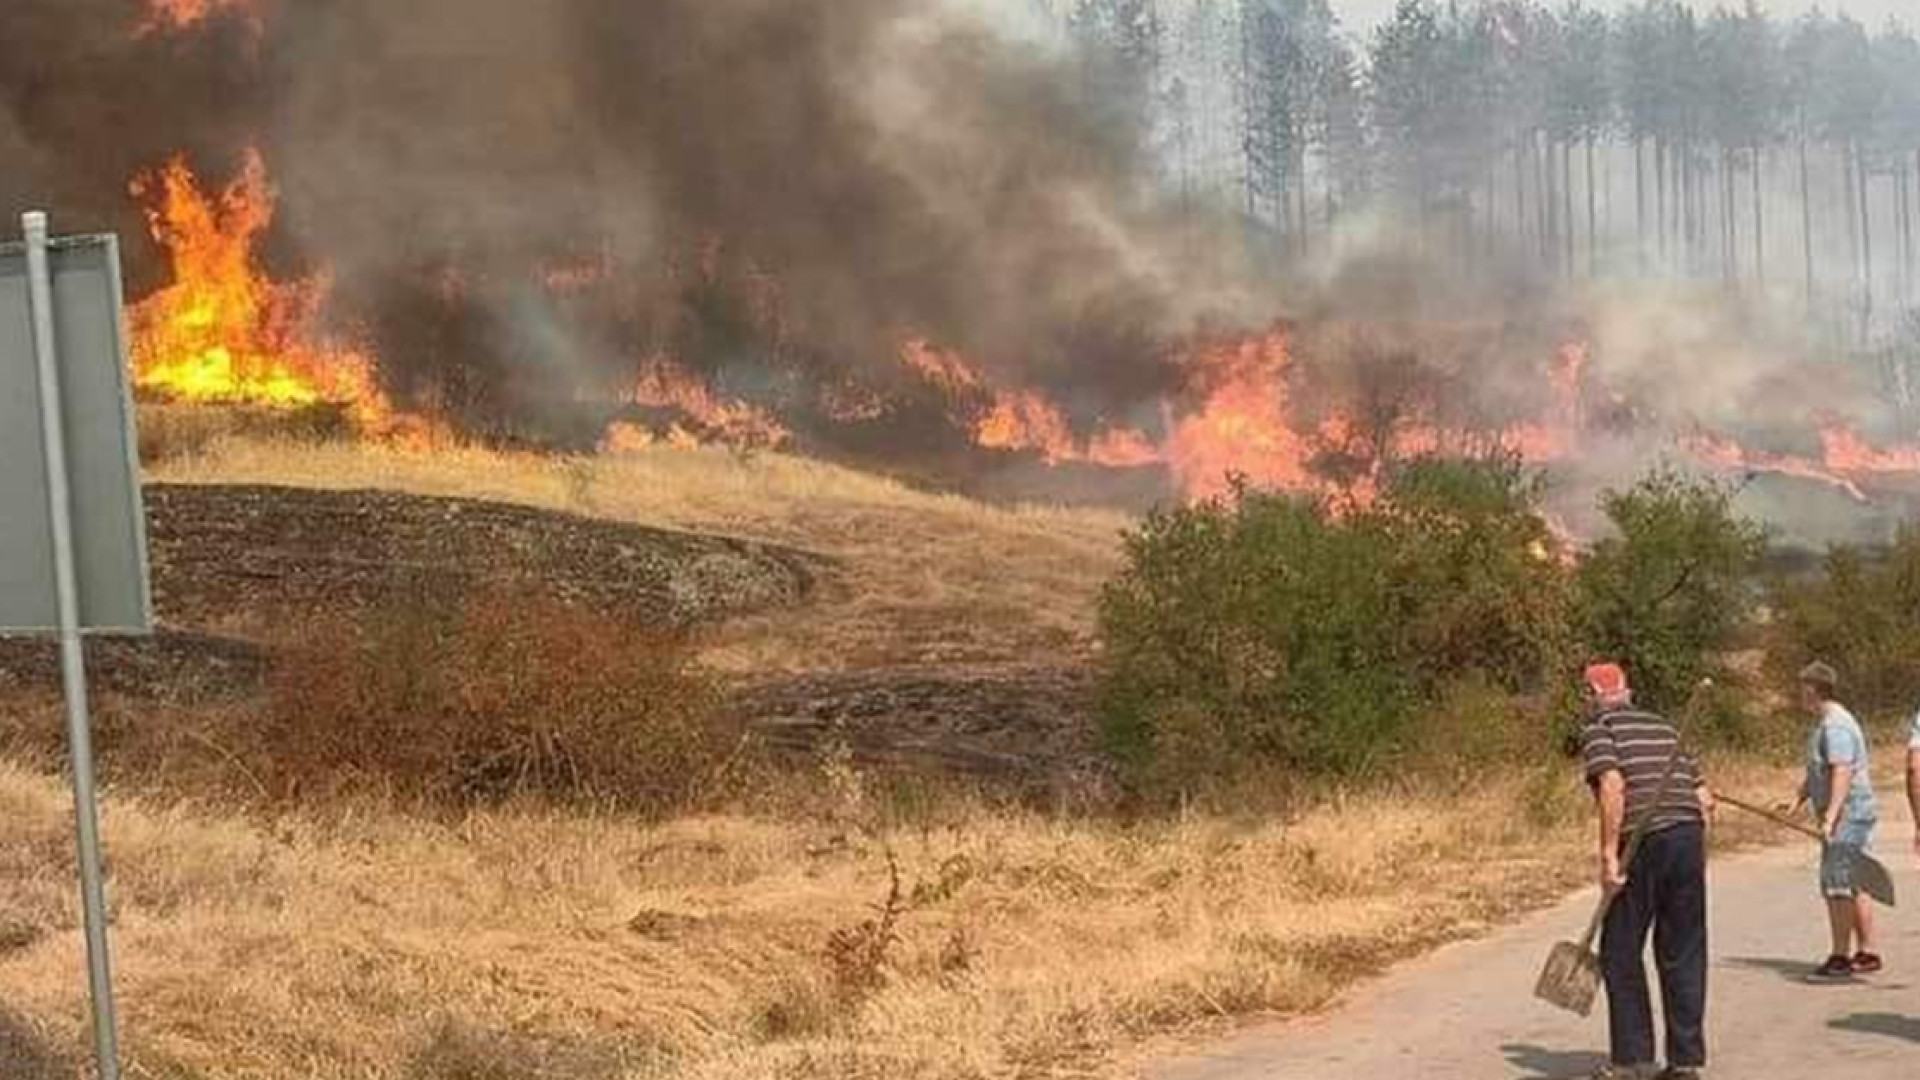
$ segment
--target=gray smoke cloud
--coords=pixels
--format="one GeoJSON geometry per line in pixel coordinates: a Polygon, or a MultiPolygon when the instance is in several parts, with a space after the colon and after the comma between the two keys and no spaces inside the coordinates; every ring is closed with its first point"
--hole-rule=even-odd
{"type": "MultiPolygon", "coordinates": [[[[535,408],[593,393],[664,341],[712,375],[800,384],[827,369],[885,379],[908,335],[957,348],[1003,379],[1045,386],[1088,415],[1124,413],[1166,382],[1163,343],[1203,312],[1233,305],[1229,291],[1173,266],[1167,223],[1134,130],[1086,102],[1055,51],[1008,32],[978,0],[452,0],[258,0],[259,24],[219,15],[178,34],[134,35],[145,9],[139,0],[11,0],[0,55],[0,147],[10,151],[0,204],[53,206],[70,227],[104,227],[138,237],[141,219],[124,189],[130,176],[183,151],[210,180],[231,175],[246,147],[259,145],[282,196],[272,249],[280,264],[331,271],[341,326],[372,335],[399,395],[482,412],[535,408]],[[612,280],[569,301],[540,284],[544,267],[583,261],[610,269],[612,280]]],[[[134,285],[155,281],[154,253],[135,245],[134,285]]]]}
{"type": "MultiPolygon", "coordinates": [[[[1007,380],[1047,386],[1086,414],[1119,414],[1165,384],[1163,343],[1206,311],[1231,307],[1230,291],[1173,265],[1169,230],[1134,131],[1090,104],[1050,50],[983,17],[978,0],[546,0],[260,0],[259,35],[243,20],[219,16],[184,32],[135,36],[144,5],[134,0],[11,0],[0,60],[0,147],[22,147],[34,163],[0,181],[0,202],[54,204],[70,224],[139,232],[125,181],[183,151],[210,177],[230,176],[245,146],[260,145],[282,197],[273,253],[285,263],[330,269],[343,325],[372,334],[398,391],[457,407],[575,398],[665,339],[707,371],[799,383],[817,373],[779,372],[773,359],[883,377],[910,335],[959,349],[1007,380]],[[542,268],[585,259],[616,272],[618,281],[570,303],[541,286],[542,268]]],[[[152,280],[147,257],[134,280],[152,280]]]]}
{"type": "MultiPolygon", "coordinates": [[[[819,416],[820,441],[873,458],[918,449],[935,462],[968,442],[938,401],[912,404],[913,380],[896,361],[902,340],[918,336],[962,351],[1004,383],[1047,389],[1085,432],[1101,420],[1155,429],[1182,388],[1177,351],[1194,331],[1256,326],[1283,313],[1297,320],[1293,401],[1309,415],[1335,406],[1390,421],[1410,408],[1440,426],[1499,427],[1551,412],[1554,353],[1569,339],[1593,344],[1588,427],[1578,460],[1559,466],[1579,502],[1672,451],[1666,436],[1698,426],[1782,453],[1818,454],[1815,411],[1871,419],[1880,387],[1807,368],[1804,330],[1673,283],[1587,292],[1543,279],[1536,262],[1516,258],[1511,274],[1463,275],[1445,244],[1413,243],[1390,214],[1354,216],[1279,284],[1248,269],[1237,224],[1171,218],[1138,131],[1088,95],[1071,50],[1006,17],[1001,0],[258,0],[259,23],[219,16],[185,32],[139,35],[142,0],[8,0],[0,73],[0,212],[50,208],[66,230],[113,229],[128,238],[134,292],[158,282],[159,267],[126,181],[182,152],[215,184],[259,146],[283,198],[267,258],[283,272],[330,271],[340,330],[370,337],[401,400],[444,409],[480,428],[593,437],[642,358],[666,350],[729,393],[772,406],[802,429],[823,388],[856,381],[910,402],[879,423],[819,416]],[[557,290],[545,278],[559,268],[579,283],[557,290]]],[[[1830,488],[1802,495],[1783,481],[1755,492],[1769,518],[1834,519],[1830,488]]]]}

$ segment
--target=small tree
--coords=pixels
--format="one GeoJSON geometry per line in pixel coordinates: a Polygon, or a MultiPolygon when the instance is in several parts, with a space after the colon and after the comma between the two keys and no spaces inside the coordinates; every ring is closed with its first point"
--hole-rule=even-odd
{"type": "Polygon", "coordinates": [[[1766,546],[1764,530],[1733,512],[1733,489],[1662,468],[1625,491],[1609,491],[1602,505],[1617,534],[1598,542],[1576,572],[1583,641],[1594,654],[1622,660],[1632,674],[1644,702],[1656,708],[1679,708],[1699,680],[1715,670],[1718,659],[1731,649],[1754,607],[1752,584],[1766,546]]]}

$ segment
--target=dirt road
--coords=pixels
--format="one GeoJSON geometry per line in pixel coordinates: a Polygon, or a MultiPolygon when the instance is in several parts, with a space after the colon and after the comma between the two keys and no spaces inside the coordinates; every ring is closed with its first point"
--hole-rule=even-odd
{"type": "MultiPolygon", "coordinates": [[[[1258,1031],[1150,1069],[1151,1080],[1544,1080],[1585,1076],[1605,1059],[1604,1008],[1586,1022],[1531,1000],[1531,984],[1552,942],[1578,936],[1595,898],[1590,891],[1539,917],[1482,941],[1455,946],[1393,972],[1329,1014],[1258,1031]]],[[[1711,881],[1712,987],[1709,1016],[1713,1076],[1743,1080],[1821,1076],[1859,1080],[1892,1080],[1920,1075],[1920,882],[1904,822],[1882,826],[1881,858],[1894,869],[1906,908],[1883,914],[1883,947],[1889,969],[1880,977],[1846,986],[1808,986],[1802,977],[1826,950],[1824,919],[1812,894],[1816,853],[1810,846],[1774,850],[1715,863],[1711,881]]]]}

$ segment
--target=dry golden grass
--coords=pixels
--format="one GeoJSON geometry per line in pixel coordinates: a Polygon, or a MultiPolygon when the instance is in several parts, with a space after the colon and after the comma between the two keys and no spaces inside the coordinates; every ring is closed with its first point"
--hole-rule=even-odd
{"type": "MultiPolygon", "coordinates": [[[[1157,1036],[1200,1033],[1255,1014],[1314,1009],[1380,966],[1548,901],[1587,875],[1585,797],[1565,765],[1506,777],[1470,798],[1428,794],[1335,796],[1290,816],[1199,812],[1138,824],[1046,817],[955,803],[877,808],[854,773],[831,761],[784,815],[710,816],[655,826],[590,814],[505,810],[448,823],[353,799],[264,818],[152,794],[116,794],[105,809],[126,1027],[135,1077],[175,1080],[876,1080],[1120,1075],[1157,1036]],[[848,971],[878,938],[862,932],[889,893],[890,865],[898,865],[904,906],[876,969],[848,971]]],[[[1121,518],[1109,514],[991,508],[796,459],[669,451],[570,463],[468,450],[422,455],[366,447],[218,440],[157,471],[166,481],[361,486],[504,500],[649,524],[745,535],[810,548],[842,560],[844,577],[812,611],[751,620],[720,637],[712,657],[735,670],[1018,658],[1087,648],[1097,587],[1117,563],[1121,518]]],[[[70,814],[59,779],[0,763],[0,1077],[68,1075],[83,1042],[82,944],[73,916],[70,814]]]]}
{"type": "MultiPolygon", "coordinates": [[[[455,1080],[541,1076],[555,1080],[969,1078],[1120,1074],[1142,1040],[1265,1012],[1313,1009],[1380,965],[1549,899],[1585,874],[1584,795],[1563,769],[1467,801],[1369,797],[1332,802],[1293,821],[1201,815],[1130,827],[971,810],[860,831],[836,813],[788,822],[717,816],[651,828],[607,818],[521,812],[483,813],[456,824],[425,822],[362,804],[262,820],[225,816],[209,808],[113,798],[106,811],[125,1022],[137,1076],[241,1080],[455,1080]],[[887,848],[900,863],[906,906],[876,989],[865,998],[837,992],[826,942],[865,919],[888,892],[887,848]]],[[[69,802],[58,779],[0,765],[0,921],[26,929],[0,959],[6,1007],[37,1041],[24,1050],[0,1036],[0,1075],[28,1075],[29,1056],[78,1055],[83,1036],[82,943],[72,915],[69,802]]]]}
{"type": "Polygon", "coordinates": [[[1091,641],[1092,609],[1101,585],[1118,565],[1126,516],[1103,511],[991,506],[959,497],[926,493],[868,474],[796,457],[660,447],[617,456],[563,459],[469,448],[420,453],[375,445],[224,438],[153,468],[151,479],[182,483],[261,483],[333,488],[377,487],[420,494],[496,500],[650,525],[754,538],[812,550],[839,560],[844,570],[805,614],[781,613],[737,622],[719,634],[707,655],[711,664],[735,672],[816,670],[891,664],[995,662],[1084,652],[1091,641]]]}

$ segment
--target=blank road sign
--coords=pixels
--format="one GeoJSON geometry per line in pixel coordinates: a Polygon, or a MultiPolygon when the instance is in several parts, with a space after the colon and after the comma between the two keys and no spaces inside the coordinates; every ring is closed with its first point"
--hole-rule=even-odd
{"type": "MultiPolygon", "coordinates": [[[[61,403],[70,486],[81,626],[87,630],[139,633],[151,628],[151,604],[146,565],[144,526],[127,377],[118,248],[112,236],[54,240],[49,253],[61,403]]],[[[51,631],[59,625],[39,388],[24,245],[0,244],[0,633],[51,631]]]]}

